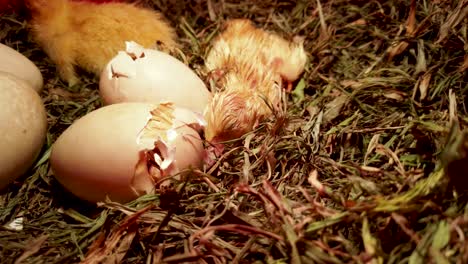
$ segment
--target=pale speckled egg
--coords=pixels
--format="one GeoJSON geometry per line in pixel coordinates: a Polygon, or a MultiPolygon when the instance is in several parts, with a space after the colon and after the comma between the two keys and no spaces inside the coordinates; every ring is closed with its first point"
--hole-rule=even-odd
{"type": "Polygon", "coordinates": [[[120,51],[107,65],[101,74],[99,84],[102,101],[106,105],[123,102],[147,102],[154,103],[173,102],[176,106],[185,108],[202,113],[211,97],[211,94],[204,83],[192,69],[174,57],[166,53],[152,49],[146,49],[132,41],[126,43],[126,51],[120,51]]]}
{"type": "Polygon", "coordinates": [[[12,48],[6,45],[0,43],[0,71],[7,72],[12,74],[21,79],[25,80],[32,88],[38,92],[40,92],[43,87],[43,78],[41,73],[38,67],[30,60],[25,56],[12,48]]]}
{"type": "Polygon", "coordinates": [[[51,168],[56,179],[68,190],[79,198],[92,202],[102,201],[108,196],[111,200],[119,202],[128,202],[142,195],[155,193],[161,180],[202,166],[204,147],[197,129],[192,128],[191,124],[203,124],[203,120],[195,113],[187,109],[176,107],[172,103],[162,104],[130,102],[107,105],[89,113],[77,120],[61,134],[52,147],[50,159],[51,168]]]}
{"type": "Polygon", "coordinates": [[[6,72],[0,72],[0,104],[1,108],[0,115],[0,147],[1,151],[0,158],[0,189],[4,188],[20,176],[21,176],[31,167],[38,155],[45,141],[48,125],[46,111],[43,103],[38,93],[25,81],[18,78],[14,75],[6,72]]]}

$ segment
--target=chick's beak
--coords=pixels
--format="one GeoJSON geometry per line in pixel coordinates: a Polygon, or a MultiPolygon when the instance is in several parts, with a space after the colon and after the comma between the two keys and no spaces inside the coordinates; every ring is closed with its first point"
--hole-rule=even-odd
{"type": "Polygon", "coordinates": [[[204,131],[205,140],[208,142],[212,142],[214,138],[214,134],[215,134],[212,129],[211,130],[209,126],[207,126],[204,131]]]}

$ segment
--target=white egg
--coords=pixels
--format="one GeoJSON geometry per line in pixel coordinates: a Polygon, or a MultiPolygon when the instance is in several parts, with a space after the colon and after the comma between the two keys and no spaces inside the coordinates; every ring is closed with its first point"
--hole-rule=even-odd
{"type": "Polygon", "coordinates": [[[32,88],[38,92],[43,88],[43,78],[41,73],[37,66],[30,60],[27,57],[8,46],[0,43],[0,71],[7,72],[12,74],[21,79],[25,80],[32,88]]]}
{"type": "Polygon", "coordinates": [[[50,163],[54,175],[63,186],[79,198],[92,202],[103,201],[107,195],[112,200],[120,202],[127,202],[141,195],[155,192],[158,180],[184,172],[187,168],[201,168],[204,148],[198,132],[188,124],[199,123],[198,116],[189,110],[175,107],[171,104],[131,103],[120,103],[102,107],[87,114],[76,121],[62,133],[53,145],[50,158],[50,163]]]}
{"type": "Polygon", "coordinates": [[[45,141],[47,130],[47,117],[45,108],[41,99],[37,92],[25,81],[18,78],[14,75],[6,72],[0,72],[0,105],[2,109],[0,112],[0,147],[1,151],[0,158],[0,190],[8,185],[14,180],[25,173],[31,166],[37,157],[45,141]]]}
{"type": "Polygon", "coordinates": [[[202,80],[186,65],[177,59],[170,55],[160,51],[152,49],[146,49],[134,42],[126,42],[126,51],[120,51],[107,65],[100,77],[100,94],[105,105],[124,102],[148,102],[152,103],[173,102],[176,106],[185,108],[202,113],[211,97],[211,94],[202,80]]]}

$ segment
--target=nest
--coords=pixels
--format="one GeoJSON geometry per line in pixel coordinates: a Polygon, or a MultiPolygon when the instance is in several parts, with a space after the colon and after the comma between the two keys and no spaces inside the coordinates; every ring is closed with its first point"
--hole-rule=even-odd
{"type": "Polygon", "coordinates": [[[468,221],[466,192],[467,152],[467,78],[468,58],[467,20],[468,4],[467,0],[449,1],[361,1],[357,0],[315,1],[144,1],[140,2],[163,12],[177,28],[183,51],[180,58],[206,80],[202,66],[211,42],[227,18],[251,18],[257,25],[286,37],[303,36],[309,60],[305,71],[287,98],[287,107],[236,142],[226,146],[224,154],[210,167],[191,173],[165,192],[143,196],[124,205],[111,201],[94,204],[85,204],[64,191],[50,172],[48,157],[51,144],[76,119],[101,106],[96,79],[83,73],[82,82],[72,90],[58,78],[55,66],[29,36],[26,17],[21,14],[0,16],[0,42],[14,48],[32,60],[41,69],[45,83],[41,96],[47,108],[49,125],[48,139],[34,167],[11,185],[0,195],[0,258],[3,263],[404,263],[468,263],[467,233],[468,221]]]}

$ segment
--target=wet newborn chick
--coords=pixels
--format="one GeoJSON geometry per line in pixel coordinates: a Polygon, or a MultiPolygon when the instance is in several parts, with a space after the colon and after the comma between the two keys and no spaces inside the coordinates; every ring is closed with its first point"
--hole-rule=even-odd
{"type": "Polygon", "coordinates": [[[281,80],[274,71],[263,66],[254,55],[253,56],[237,57],[230,65],[228,60],[229,69],[225,69],[219,83],[226,89],[215,93],[205,111],[205,118],[206,122],[205,133],[205,138],[209,141],[214,143],[234,139],[239,137],[252,130],[266,117],[272,114],[273,110],[281,105],[281,80]],[[241,61],[243,57],[246,61],[241,61]]]}
{"type": "Polygon", "coordinates": [[[77,2],[70,0],[26,0],[27,6],[31,13],[31,23],[33,37],[51,59],[56,63],[60,77],[70,85],[77,83],[78,79],[75,72],[76,65],[91,73],[99,75],[106,65],[119,51],[125,49],[125,41],[134,41],[147,48],[155,47],[159,43],[171,50],[177,47],[175,31],[160,13],[131,4],[112,2],[99,4],[85,1],[77,2]]]}
{"type": "Polygon", "coordinates": [[[266,67],[270,67],[283,78],[287,85],[287,90],[290,91],[292,87],[292,82],[298,79],[303,72],[307,61],[307,56],[304,49],[302,38],[295,38],[293,42],[288,41],[276,34],[268,32],[256,27],[249,19],[234,19],[227,22],[223,32],[214,43],[206,61],[207,68],[212,70],[222,68],[226,65],[226,59],[232,56],[244,56],[243,53],[246,49],[255,50],[256,54],[261,57],[262,62],[266,67]],[[237,51],[241,52],[236,54],[237,51]]]}
{"type": "Polygon", "coordinates": [[[237,138],[252,130],[262,121],[273,114],[273,109],[281,106],[282,82],[290,83],[298,78],[303,71],[306,61],[306,55],[302,43],[291,43],[277,36],[254,27],[251,21],[244,19],[234,19],[227,23],[223,32],[215,39],[211,49],[208,54],[205,63],[206,68],[211,74],[219,79],[216,85],[222,89],[214,93],[213,97],[205,111],[205,117],[207,124],[205,128],[205,136],[207,140],[215,143],[237,138]]]}

